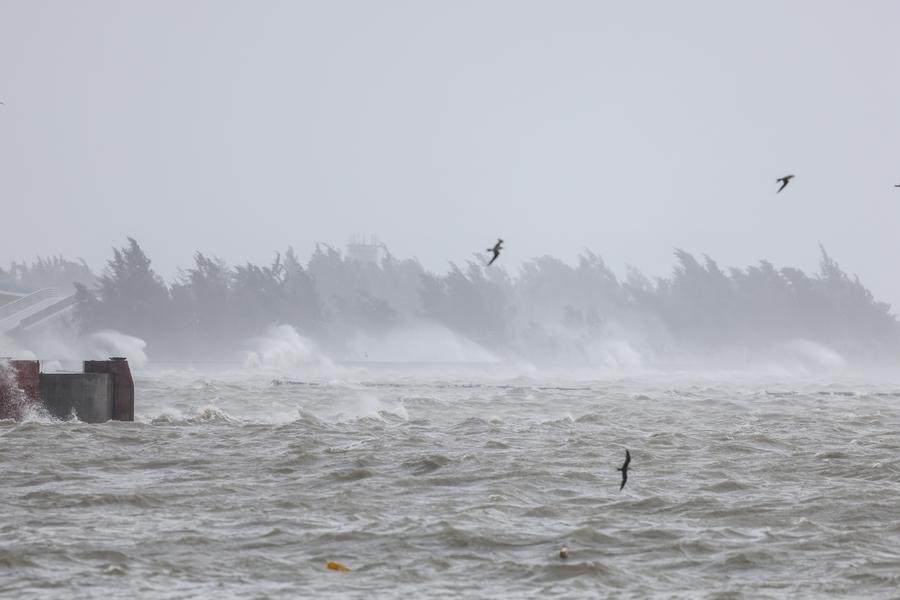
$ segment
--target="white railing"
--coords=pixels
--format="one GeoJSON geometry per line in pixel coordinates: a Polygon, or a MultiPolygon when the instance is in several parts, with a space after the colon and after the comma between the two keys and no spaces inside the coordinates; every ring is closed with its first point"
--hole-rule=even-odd
{"type": "Polygon", "coordinates": [[[52,288],[46,288],[27,295],[14,301],[0,307],[0,320],[4,319],[30,307],[39,302],[62,295],[59,290],[52,288]]]}
{"type": "Polygon", "coordinates": [[[24,330],[35,324],[66,312],[71,312],[75,305],[77,298],[75,293],[71,295],[63,298],[56,302],[37,311],[22,319],[12,332],[24,330]]]}

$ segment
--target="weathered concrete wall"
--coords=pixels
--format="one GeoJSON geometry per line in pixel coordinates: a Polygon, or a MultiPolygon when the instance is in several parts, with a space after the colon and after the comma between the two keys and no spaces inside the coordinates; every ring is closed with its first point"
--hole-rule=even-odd
{"type": "Polygon", "coordinates": [[[104,361],[84,361],[84,373],[40,373],[40,361],[14,361],[3,358],[0,373],[0,419],[22,419],[29,405],[40,401],[51,415],[67,420],[74,412],[81,421],[92,423],[104,422],[112,419],[127,421],[134,421],[134,382],[126,359],[115,357],[104,361]]]}
{"type": "Polygon", "coordinates": [[[127,358],[121,357],[112,357],[108,360],[98,360],[84,361],[83,366],[84,373],[108,373],[114,376],[114,402],[112,418],[116,420],[127,421],[134,421],[134,384],[127,358]]]}
{"type": "Polygon", "coordinates": [[[42,373],[40,377],[39,396],[49,413],[61,419],[69,418],[73,410],[79,420],[89,423],[100,423],[113,419],[114,375],[106,373],[42,373]]]}

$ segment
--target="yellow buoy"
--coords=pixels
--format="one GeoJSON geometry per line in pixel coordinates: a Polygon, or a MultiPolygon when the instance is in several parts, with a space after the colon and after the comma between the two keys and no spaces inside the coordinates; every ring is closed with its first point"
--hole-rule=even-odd
{"type": "Polygon", "coordinates": [[[348,572],[352,570],[345,565],[341,563],[333,561],[328,561],[325,565],[327,569],[332,570],[343,572],[348,572]]]}

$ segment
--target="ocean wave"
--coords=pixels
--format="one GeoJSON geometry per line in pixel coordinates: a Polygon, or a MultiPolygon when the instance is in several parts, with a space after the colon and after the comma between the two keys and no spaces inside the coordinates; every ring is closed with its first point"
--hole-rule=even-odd
{"type": "Polygon", "coordinates": [[[232,415],[223,409],[216,406],[203,406],[194,414],[186,414],[177,408],[171,407],[156,415],[150,417],[138,415],[139,422],[152,425],[192,425],[215,424],[243,425],[249,422],[232,415]]]}
{"type": "Polygon", "coordinates": [[[451,463],[451,459],[446,456],[438,454],[434,454],[428,456],[405,460],[401,465],[402,468],[410,472],[414,475],[424,475],[429,474],[451,463]]]}
{"type": "Polygon", "coordinates": [[[21,499],[30,504],[44,508],[58,508],[62,509],[99,507],[111,505],[117,505],[131,506],[137,508],[156,508],[164,505],[164,501],[155,495],[140,493],[80,493],[76,492],[66,493],[41,490],[24,494],[21,499]]]}

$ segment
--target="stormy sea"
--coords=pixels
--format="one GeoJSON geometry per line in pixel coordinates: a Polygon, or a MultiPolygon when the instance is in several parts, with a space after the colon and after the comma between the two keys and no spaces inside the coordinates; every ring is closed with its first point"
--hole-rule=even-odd
{"type": "Polygon", "coordinates": [[[524,598],[616,597],[759,598],[898,597],[900,578],[900,382],[845,376],[665,372],[638,376],[524,372],[496,365],[435,366],[358,364],[292,372],[248,367],[151,366],[137,373],[136,421],[91,425],[31,412],[22,422],[0,421],[0,592],[6,598],[524,598]],[[632,457],[627,484],[620,492],[620,466],[627,448],[632,457]]]}

